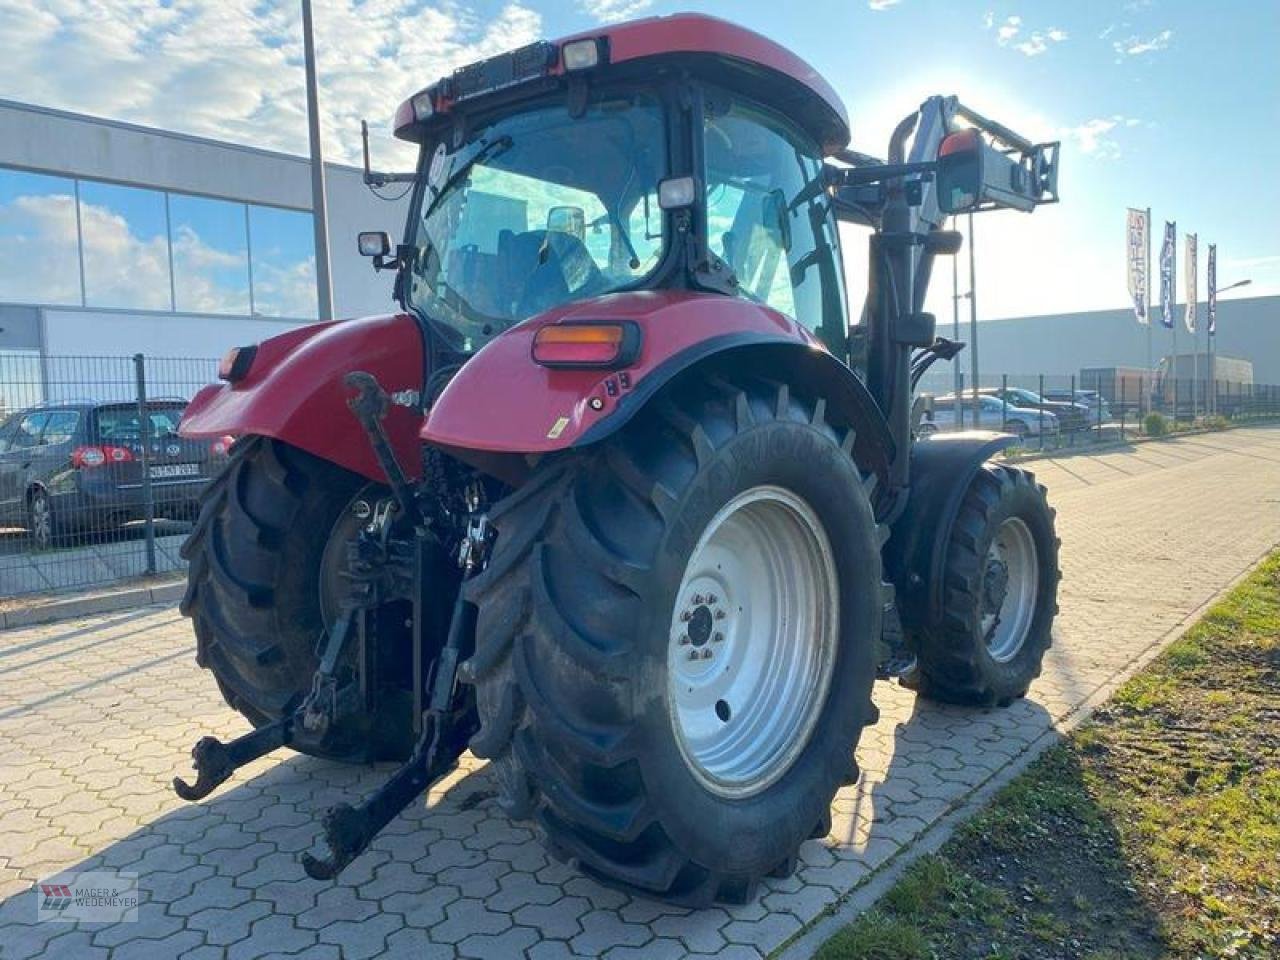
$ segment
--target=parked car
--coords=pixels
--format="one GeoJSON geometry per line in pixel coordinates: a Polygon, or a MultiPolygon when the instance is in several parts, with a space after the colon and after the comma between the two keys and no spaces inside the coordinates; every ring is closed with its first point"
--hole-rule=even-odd
{"type": "MultiPolygon", "coordinates": [[[[1070,402],[1087,407],[1089,424],[1096,424],[1099,420],[1099,406],[1101,410],[1100,415],[1101,422],[1106,423],[1112,420],[1112,412],[1109,403],[1098,390],[1075,390],[1074,395],[1070,389],[1049,389],[1044,392],[1045,399],[1056,402],[1070,402]]],[[[1136,402],[1141,398],[1134,398],[1136,402]]]]}
{"type": "MultiPolygon", "coordinates": [[[[980,394],[980,420],[974,424],[971,396],[963,398],[965,427],[980,429],[1004,430],[1024,439],[1031,436],[1039,436],[1042,430],[1047,437],[1059,433],[1059,420],[1054,414],[1012,405],[988,394],[980,394]]],[[[917,436],[955,429],[958,423],[953,394],[933,399],[932,412],[926,410],[917,427],[917,436]]]]}
{"type": "MultiPolygon", "coordinates": [[[[144,516],[142,423],[136,403],[73,402],[48,404],[20,411],[0,425],[0,526],[24,526],[38,547],[47,547],[76,533],[103,532],[144,516]]],[[[156,515],[174,518],[194,516],[197,496],[226,459],[231,437],[213,441],[181,438],[176,431],[187,401],[157,400],[147,403],[151,440],[146,458],[156,515]]]]}
{"type": "Polygon", "coordinates": [[[981,388],[978,393],[1007,401],[1008,405],[1037,410],[1042,408],[1055,416],[1062,431],[1071,432],[1087,429],[1091,424],[1088,407],[1082,404],[1069,401],[1057,401],[1041,395],[1029,389],[1017,387],[1005,388],[981,388]]]}

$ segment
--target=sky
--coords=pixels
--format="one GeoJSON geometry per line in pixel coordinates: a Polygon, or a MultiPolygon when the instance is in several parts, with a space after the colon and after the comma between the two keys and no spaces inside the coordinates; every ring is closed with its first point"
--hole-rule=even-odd
{"type": "MultiPolygon", "coordinates": [[[[978,309],[983,319],[1127,305],[1124,269],[1125,207],[1152,207],[1156,236],[1167,218],[1200,237],[1201,297],[1206,243],[1218,243],[1219,285],[1250,278],[1252,285],[1234,296],[1280,292],[1280,0],[1000,0],[805,0],[797,5],[764,0],[314,0],[326,159],[359,164],[359,119],[369,118],[377,167],[407,168],[413,153],[386,135],[397,102],[458,66],[535,40],[636,16],[696,10],[732,19],[794,49],[826,76],[849,105],[856,148],[883,156],[892,127],[931,93],[948,94],[1035,140],[1062,139],[1061,203],[1026,215],[1007,210],[976,217],[978,309]]],[[[290,0],[0,0],[0,97],[301,154],[307,151],[299,4],[290,0]]],[[[929,304],[942,320],[951,317],[949,269],[941,262],[929,304]]],[[[851,253],[849,273],[862,273],[862,261],[851,253]]],[[[961,290],[966,289],[967,261],[961,260],[961,290]]]]}

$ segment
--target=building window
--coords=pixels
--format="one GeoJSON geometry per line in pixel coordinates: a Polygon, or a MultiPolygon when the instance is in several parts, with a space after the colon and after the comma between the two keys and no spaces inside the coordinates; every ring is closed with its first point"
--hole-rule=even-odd
{"type": "Polygon", "coordinates": [[[176,309],[183,312],[250,315],[249,274],[245,208],[243,204],[174,194],[170,198],[170,218],[176,309]]]}
{"type": "Polygon", "coordinates": [[[85,279],[86,306],[173,310],[164,194],[158,191],[113,185],[89,181],[80,181],[80,213],[85,279]]]}
{"type": "Polygon", "coordinates": [[[74,181],[67,179],[0,168],[0,300],[54,304],[79,304],[81,300],[79,253],[74,181]]]}
{"type": "Polygon", "coordinates": [[[310,213],[249,205],[249,223],[254,313],[262,316],[297,318],[314,318],[318,315],[315,267],[313,219],[310,213]]]}

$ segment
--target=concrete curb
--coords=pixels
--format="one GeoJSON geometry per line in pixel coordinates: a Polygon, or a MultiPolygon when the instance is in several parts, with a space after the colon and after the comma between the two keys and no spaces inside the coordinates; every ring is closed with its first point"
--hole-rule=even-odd
{"type": "Polygon", "coordinates": [[[909,866],[924,856],[940,849],[955,831],[990,801],[996,793],[1022,773],[1042,754],[1089,718],[1095,710],[1109,700],[1122,685],[1198,622],[1209,609],[1253,573],[1274,549],[1274,545],[1250,563],[1247,569],[1132,659],[1106,682],[1027,746],[1024,751],[963,797],[905,846],[892,855],[865,880],[788,942],[769,955],[774,960],[809,960],[821,945],[872,907],[897,881],[909,866]]]}
{"type": "Polygon", "coordinates": [[[151,605],[176,603],[182,596],[185,589],[185,581],[179,580],[152,586],[132,587],[84,596],[76,596],[28,608],[0,612],[0,629],[18,628],[151,605]]]}

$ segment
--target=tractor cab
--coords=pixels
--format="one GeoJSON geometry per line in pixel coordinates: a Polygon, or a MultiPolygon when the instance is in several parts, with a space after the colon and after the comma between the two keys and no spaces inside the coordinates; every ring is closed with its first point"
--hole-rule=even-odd
{"type": "MultiPolygon", "coordinates": [[[[835,345],[846,327],[836,228],[824,181],[824,159],[848,141],[848,124],[840,100],[809,66],[771,41],[733,25],[700,15],[680,15],[617,26],[595,35],[533,45],[460,70],[408,99],[396,113],[395,135],[421,145],[411,213],[393,264],[400,270],[397,294],[459,353],[469,354],[512,326],[556,307],[630,290],[705,290],[772,307],[835,345]]],[[[391,246],[374,235],[367,249],[376,256],[391,246]]]]}

